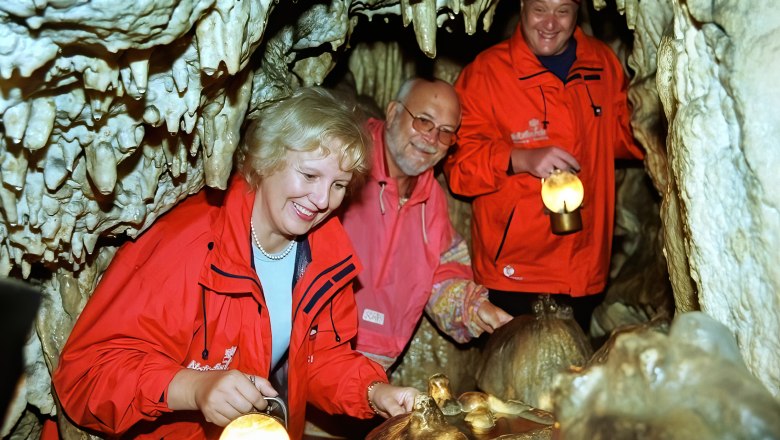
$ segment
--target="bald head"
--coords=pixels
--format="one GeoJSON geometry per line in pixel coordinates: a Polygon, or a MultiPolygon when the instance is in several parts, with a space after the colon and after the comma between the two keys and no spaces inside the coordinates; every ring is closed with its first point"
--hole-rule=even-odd
{"type": "Polygon", "coordinates": [[[453,86],[445,81],[438,79],[429,80],[421,78],[413,78],[404,82],[400,88],[396,98],[396,100],[406,104],[411,96],[418,97],[435,99],[439,100],[452,110],[457,114],[457,120],[454,124],[459,127],[461,115],[461,111],[459,99],[455,91],[453,86]]]}

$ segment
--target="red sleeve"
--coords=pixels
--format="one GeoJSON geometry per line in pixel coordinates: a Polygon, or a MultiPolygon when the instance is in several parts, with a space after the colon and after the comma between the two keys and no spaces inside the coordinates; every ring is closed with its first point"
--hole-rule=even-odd
{"type": "Polygon", "coordinates": [[[487,97],[489,90],[486,76],[480,72],[477,65],[473,64],[462,71],[455,85],[461,101],[462,111],[462,122],[459,131],[459,140],[457,146],[445,163],[445,172],[448,178],[450,188],[454,193],[465,196],[477,196],[497,191],[508,175],[512,146],[502,139],[493,120],[490,101],[487,97]]]}
{"type": "Polygon", "coordinates": [[[120,434],[141,420],[151,420],[168,411],[166,391],[171,379],[181,368],[190,343],[199,296],[184,294],[188,288],[198,288],[197,281],[191,278],[198,269],[188,266],[183,258],[174,260],[185,269],[169,270],[171,264],[170,251],[165,250],[165,240],[145,234],[137,242],[125,244],[118,252],[77,322],[63,350],[53,378],[55,390],[64,410],[71,419],[81,426],[111,434],[120,434]]]}
{"type": "Polygon", "coordinates": [[[331,304],[325,306],[318,323],[320,333],[317,337],[314,356],[316,360],[309,368],[309,401],[330,414],[341,413],[364,419],[374,417],[376,413],[368,406],[367,389],[370,383],[374,381],[388,382],[384,369],[379,365],[352,349],[351,342],[357,331],[357,311],[351,283],[334,297],[331,304]],[[339,343],[333,334],[334,324],[340,339],[339,343]],[[332,318],[328,309],[332,306],[332,318]]]}

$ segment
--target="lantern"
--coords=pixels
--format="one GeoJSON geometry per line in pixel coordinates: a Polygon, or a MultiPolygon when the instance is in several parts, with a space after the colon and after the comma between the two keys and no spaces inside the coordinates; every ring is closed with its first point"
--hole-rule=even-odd
{"type": "Polygon", "coordinates": [[[287,418],[286,406],[281,399],[272,397],[263,397],[269,402],[268,413],[259,412],[255,412],[243,415],[230,422],[225,428],[220,436],[219,440],[248,440],[252,439],[279,440],[291,440],[286,430],[287,418]],[[276,417],[270,414],[272,402],[279,405],[284,415],[284,424],[276,417]]]}
{"type": "Polygon", "coordinates": [[[583,200],[584,190],[581,180],[572,171],[555,169],[548,178],[542,180],[541,196],[544,204],[550,212],[550,219],[552,232],[557,235],[563,235],[576,232],[582,229],[581,215],[579,209],[583,200]]]}

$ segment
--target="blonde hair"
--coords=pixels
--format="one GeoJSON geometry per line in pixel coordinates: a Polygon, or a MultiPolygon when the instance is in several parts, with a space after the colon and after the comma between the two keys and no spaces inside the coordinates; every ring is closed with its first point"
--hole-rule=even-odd
{"type": "Polygon", "coordinates": [[[324,155],[338,154],[342,170],[353,174],[350,188],[362,183],[370,167],[371,138],[364,127],[364,120],[356,105],[343,97],[337,98],[334,93],[321,87],[305,87],[297,90],[289,97],[272,103],[260,110],[258,118],[251,122],[246,128],[243,141],[238,149],[236,162],[238,170],[253,189],[257,190],[264,178],[285,167],[288,151],[309,152],[320,149],[324,155]],[[341,148],[334,152],[326,146],[334,144],[341,148]]]}

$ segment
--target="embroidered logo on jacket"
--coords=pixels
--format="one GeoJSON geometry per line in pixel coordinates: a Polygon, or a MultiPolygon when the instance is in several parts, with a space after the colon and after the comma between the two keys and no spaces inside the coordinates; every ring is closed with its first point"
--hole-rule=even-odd
{"type": "Polygon", "coordinates": [[[377,324],[382,326],[384,322],[384,314],[380,312],[368,309],[365,309],[361,318],[365,321],[377,324]]]}
{"type": "Polygon", "coordinates": [[[221,362],[216,364],[213,366],[205,365],[201,365],[198,361],[193,360],[188,364],[186,368],[200,371],[221,370],[227,370],[235,354],[238,347],[234,346],[225,350],[225,354],[221,362]]]}
{"type": "Polygon", "coordinates": [[[511,136],[513,143],[518,144],[549,139],[546,130],[538,119],[534,118],[528,121],[529,128],[525,131],[512,133],[511,136]]]}

